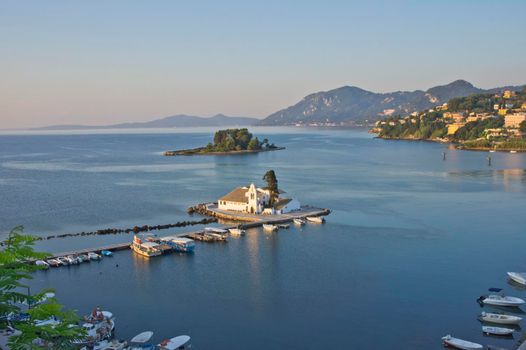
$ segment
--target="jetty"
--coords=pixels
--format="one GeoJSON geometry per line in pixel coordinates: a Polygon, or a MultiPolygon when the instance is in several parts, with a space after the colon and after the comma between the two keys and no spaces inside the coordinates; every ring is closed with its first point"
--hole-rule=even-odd
{"type": "MultiPolygon", "coordinates": [[[[308,206],[302,206],[300,210],[294,211],[289,213],[276,215],[261,215],[229,211],[219,210],[216,203],[203,203],[189,209],[189,212],[197,213],[231,221],[243,221],[243,224],[233,225],[229,225],[221,228],[227,230],[235,228],[246,229],[259,227],[265,224],[274,224],[278,225],[293,221],[295,219],[305,219],[306,217],[321,216],[325,216],[330,214],[330,209],[316,208],[308,206]]],[[[125,242],[93,248],[89,248],[57,253],[46,259],[50,259],[72,255],[76,255],[87,254],[91,252],[99,253],[104,250],[111,251],[117,251],[130,249],[131,242],[125,242]]],[[[205,229],[196,231],[186,232],[161,237],[164,239],[171,237],[184,237],[203,242],[225,242],[227,239],[208,234],[205,229]]]]}

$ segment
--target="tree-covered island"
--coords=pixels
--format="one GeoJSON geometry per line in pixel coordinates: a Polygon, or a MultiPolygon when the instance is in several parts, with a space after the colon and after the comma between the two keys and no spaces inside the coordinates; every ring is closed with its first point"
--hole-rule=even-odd
{"type": "Polygon", "coordinates": [[[507,90],[497,94],[476,94],[466,97],[454,98],[444,104],[431,109],[404,116],[392,116],[379,121],[371,131],[384,139],[426,140],[440,142],[451,142],[457,144],[459,148],[479,150],[526,151],[526,86],[519,91],[513,91],[507,90]]]}
{"type": "Polygon", "coordinates": [[[284,147],[279,147],[270,142],[266,138],[261,141],[251,133],[250,133],[246,127],[241,129],[230,129],[220,130],[215,133],[213,141],[202,147],[172,151],[163,152],[165,156],[190,155],[213,155],[230,154],[253,153],[268,151],[279,150],[284,149],[284,147]]]}

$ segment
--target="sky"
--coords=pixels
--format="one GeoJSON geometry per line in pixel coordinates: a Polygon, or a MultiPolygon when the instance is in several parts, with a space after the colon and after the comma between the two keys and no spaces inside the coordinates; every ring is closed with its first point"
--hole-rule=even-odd
{"type": "Polygon", "coordinates": [[[60,124],[97,125],[131,121],[145,121],[176,114],[211,116],[221,112],[228,115],[263,117],[297,102],[310,93],[351,85],[377,92],[424,89],[462,78],[481,88],[526,84],[526,0],[512,0],[504,2],[479,0],[375,1],[228,1],[50,0],[0,0],[0,129],[32,127],[60,124]]]}

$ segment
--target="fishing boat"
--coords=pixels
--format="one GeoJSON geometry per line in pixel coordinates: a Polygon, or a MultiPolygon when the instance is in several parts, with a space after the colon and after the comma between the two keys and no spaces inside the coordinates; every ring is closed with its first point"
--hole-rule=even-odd
{"type": "Polygon", "coordinates": [[[99,260],[103,257],[102,256],[94,252],[90,252],[89,251],[88,256],[91,260],[99,260]]]}
{"type": "Polygon", "coordinates": [[[322,217],[314,216],[308,216],[310,217],[306,217],[306,220],[313,223],[322,223],[326,220],[322,217]]]}
{"type": "Polygon", "coordinates": [[[442,338],[445,347],[446,346],[450,346],[458,349],[467,350],[472,350],[483,349],[483,346],[480,344],[460,339],[452,337],[451,335],[447,335],[443,337],[442,338]]]}
{"type": "Polygon", "coordinates": [[[483,333],[490,335],[495,335],[504,336],[511,335],[514,331],[514,329],[508,328],[497,327],[489,326],[482,326],[482,329],[483,333]]]}
{"type": "Polygon", "coordinates": [[[133,241],[131,245],[131,249],[138,254],[139,254],[146,257],[153,257],[158,256],[162,254],[162,250],[160,248],[158,243],[154,242],[146,241],[148,242],[142,242],[142,241],[138,236],[134,236],[134,237],[133,241]]]}
{"type": "Polygon", "coordinates": [[[66,266],[70,265],[69,260],[67,258],[63,257],[59,257],[55,259],[58,260],[62,265],[66,266]]]}
{"type": "Polygon", "coordinates": [[[48,265],[52,267],[58,267],[62,265],[62,263],[57,259],[51,259],[47,260],[48,265]]]}
{"type": "Polygon", "coordinates": [[[480,321],[498,324],[515,325],[519,324],[520,323],[522,319],[521,317],[503,314],[497,313],[490,313],[482,312],[479,318],[480,321]]]}
{"type": "Polygon", "coordinates": [[[43,269],[49,269],[50,265],[49,263],[43,260],[37,260],[36,262],[35,260],[35,265],[41,267],[43,269]]]}
{"type": "Polygon", "coordinates": [[[101,255],[109,257],[113,256],[113,252],[112,252],[108,250],[102,250],[101,253],[101,255]]]}
{"type": "Polygon", "coordinates": [[[278,228],[283,229],[288,229],[290,226],[290,224],[280,224],[279,223],[278,228]]]}
{"type": "Polygon", "coordinates": [[[264,230],[265,230],[270,232],[275,231],[279,228],[275,225],[271,224],[264,224],[262,225],[264,230]]]}
{"type": "Polygon", "coordinates": [[[294,224],[298,225],[300,226],[305,225],[306,221],[304,219],[298,218],[294,218],[296,219],[293,219],[294,224]]]}
{"type": "MultiPolygon", "coordinates": [[[[491,294],[487,296],[482,296],[477,300],[483,304],[497,306],[518,307],[524,304],[526,302],[522,299],[517,297],[507,296],[500,294],[491,294]]],[[[499,288],[490,288],[489,291],[499,293],[503,290],[499,288]]]]}
{"type": "Polygon", "coordinates": [[[526,286],[526,273],[522,272],[507,272],[507,274],[511,280],[512,280],[524,286],[526,286]]]}
{"type": "Polygon", "coordinates": [[[130,341],[130,345],[127,350],[137,350],[152,349],[154,348],[153,344],[148,343],[152,337],[154,333],[151,331],[145,331],[133,337],[130,341]]]}
{"type": "Polygon", "coordinates": [[[238,228],[233,228],[229,229],[229,231],[231,235],[240,236],[245,235],[245,230],[238,228]]]}
{"type": "Polygon", "coordinates": [[[173,250],[181,252],[193,252],[195,248],[195,241],[189,238],[181,237],[166,237],[161,239],[161,241],[169,245],[173,250]]]}
{"type": "Polygon", "coordinates": [[[180,350],[188,349],[191,347],[190,342],[190,337],[186,335],[182,335],[166,340],[165,340],[158,344],[157,346],[159,350],[177,350],[182,349],[180,350]]]}

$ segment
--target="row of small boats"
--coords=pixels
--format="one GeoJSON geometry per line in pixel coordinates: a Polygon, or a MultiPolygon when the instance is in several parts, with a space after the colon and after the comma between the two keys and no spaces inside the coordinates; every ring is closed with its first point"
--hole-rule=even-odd
{"type": "MultiPolygon", "coordinates": [[[[515,327],[519,325],[522,320],[520,316],[511,315],[500,312],[483,312],[478,317],[479,321],[483,322],[482,328],[482,332],[487,335],[506,336],[511,336],[515,330],[515,327]]],[[[490,294],[481,296],[476,300],[483,306],[485,305],[497,307],[514,308],[516,309],[525,304],[526,301],[517,297],[504,295],[501,288],[489,288],[490,294]]],[[[457,338],[447,335],[441,338],[445,346],[466,350],[472,350],[483,349],[483,346],[480,344],[457,338]]],[[[526,286],[526,273],[520,272],[507,272],[509,279],[523,286],[526,286]]]]}
{"type": "Polygon", "coordinates": [[[93,350],[167,350],[183,350],[191,348],[191,338],[187,335],[182,335],[167,339],[162,341],[156,345],[150,342],[154,333],[151,331],[145,331],[135,336],[128,341],[118,340],[105,340],[97,343],[92,346],[93,350]]]}
{"type": "Polygon", "coordinates": [[[73,254],[54,258],[45,260],[39,260],[35,261],[35,265],[42,267],[43,269],[47,269],[50,267],[56,267],[73,265],[77,265],[85,262],[96,261],[101,260],[103,256],[111,256],[114,254],[110,251],[106,250],[103,250],[98,254],[94,252],[89,252],[85,254],[73,254]]]}
{"type": "MultiPolygon", "coordinates": [[[[293,219],[293,223],[298,226],[302,226],[309,222],[313,223],[317,223],[321,224],[326,220],[322,217],[314,216],[307,216],[309,217],[305,217],[305,219],[301,218],[295,218],[293,219]]],[[[290,226],[290,224],[264,224],[262,225],[264,230],[270,232],[276,231],[279,229],[288,229],[290,226]]]]}

